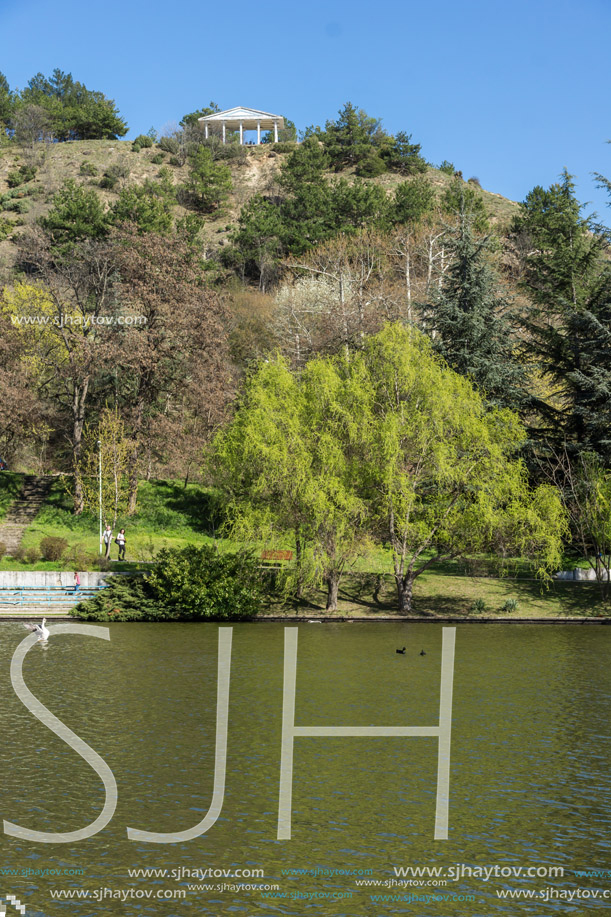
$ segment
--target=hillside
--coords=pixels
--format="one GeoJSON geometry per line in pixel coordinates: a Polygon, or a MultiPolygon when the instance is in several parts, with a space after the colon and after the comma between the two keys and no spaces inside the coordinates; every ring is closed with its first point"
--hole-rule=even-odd
{"type": "MultiPolygon", "coordinates": [[[[14,261],[16,249],[14,238],[25,227],[31,226],[48,212],[54,195],[68,178],[96,190],[107,207],[112,206],[122,188],[157,179],[161,169],[166,169],[174,185],[179,185],[188,178],[188,165],[177,165],[175,158],[156,147],[133,152],[131,141],[88,140],[41,145],[35,151],[9,147],[0,150],[0,198],[13,191],[12,199],[25,202],[24,213],[20,214],[6,209],[0,214],[0,221],[8,223],[8,237],[3,240],[0,231],[0,269],[4,280],[14,261]],[[9,188],[8,174],[25,165],[36,165],[36,178],[14,189],[9,188]],[[113,170],[121,174],[112,190],[99,186],[105,172],[113,170]]],[[[256,193],[273,193],[281,165],[288,155],[265,145],[258,147],[247,147],[245,161],[231,163],[233,190],[222,214],[207,217],[207,242],[213,250],[222,245],[236,222],[243,205],[256,193]]],[[[517,208],[515,203],[492,191],[482,190],[482,196],[492,224],[505,225],[517,208]]],[[[395,173],[389,172],[366,181],[383,186],[390,194],[405,178],[395,173]]],[[[426,176],[440,190],[452,181],[451,176],[430,167],[426,176]]],[[[178,219],[188,212],[177,203],[174,213],[178,219]]],[[[350,178],[351,170],[345,170],[342,174],[350,178]]]]}

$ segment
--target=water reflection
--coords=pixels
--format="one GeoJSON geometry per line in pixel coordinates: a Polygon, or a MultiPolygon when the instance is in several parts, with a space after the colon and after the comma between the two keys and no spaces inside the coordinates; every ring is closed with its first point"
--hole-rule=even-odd
{"type": "MultiPolygon", "coordinates": [[[[611,678],[608,661],[610,635],[606,627],[467,625],[457,628],[449,841],[433,841],[438,744],[431,738],[297,738],[295,748],[291,841],[276,841],[282,700],[283,626],[263,623],[234,626],[226,792],[221,816],[209,833],[190,842],[164,846],[127,841],[126,825],[147,831],[176,832],[198,823],[209,808],[213,784],[218,628],[214,625],[112,625],[110,643],[74,636],[60,637],[28,653],[23,673],[33,693],[108,762],[119,784],[119,804],[113,821],[101,834],[75,845],[33,845],[2,836],[2,866],[15,869],[85,869],[84,875],[12,876],[3,886],[27,904],[27,914],[248,915],[317,914],[352,917],[375,913],[490,915],[581,913],[596,903],[555,900],[526,903],[497,898],[498,890],[607,888],[606,880],[578,879],[572,870],[609,867],[610,734],[608,712],[611,678]],[[438,887],[400,886],[392,867],[413,866],[565,867],[565,878],[472,877],[467,874],[438,887]],[[154,894],[186,890],[182,901],[145,898],[54,900],[51,893],[67,889],[154,894]],[[475,901],[371,902],[370,894],[434,894],[475,896],[475,901]],[[252,890],[188,889],[198,885],[241,884],[279,885],[283,899],[252,890]],[[264,870],[263,878],[189,877],[188,870],[264,870]],[[168,869],[168,876],[129,876],[133,868],[168,869]],[[373,871],[362,876],[328,875],[332,870],[373,871]],[[318,875],[285,875],[286,869],[320,870],[318,875]],[[388,882],[388,887],[356,886],[355,880],[388,882]],[[351,891],[352,898],[328,898],[351,891]]],[[[296,723],[302,725],[433,725],[438,721],[441,627],[436,625],[367,624],[303,626],[299,636],[296,723]],[[406,644],[405,657],[394,653],[406,644]]],[[[8,820],[39,830],[68,831],[93,821],[103,806],[103,787],[89,766],[23,708],[9,685],[10,658],[24,634],[20,624],[0,625],[3,754],[2,815],[8,820]]]]}

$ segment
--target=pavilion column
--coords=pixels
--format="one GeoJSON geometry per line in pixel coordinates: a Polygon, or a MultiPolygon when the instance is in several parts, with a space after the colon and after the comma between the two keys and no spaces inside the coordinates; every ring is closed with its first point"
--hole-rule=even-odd
{"type": "Polygon", "coordinates": [[[277,144],[278,140],[278,125],[277,121],[274,121],[274,140],[277,144]]]}
{"type": "Polygon", "coordinates": [[[208,124],[206,121],[205,126],[205,137],[206,141],[209,137],[208,128],[208,124]]]}
{"type": "Polygon", "coordinates": [[[226,142],[226,125],[224,121],[222,123],[222,141],[224,145],[226,142]]]}
{"type": "Polygon", "coordinates": [[[257,121],[257,145],[260,145],[261,141],[261,126],[260,121],[257,121]]]}
{"type": "Polygon", "coordinates": [[[242,146],[243,142],[243,123],[244,122],[240,121],[240,143],[242,146]]]}

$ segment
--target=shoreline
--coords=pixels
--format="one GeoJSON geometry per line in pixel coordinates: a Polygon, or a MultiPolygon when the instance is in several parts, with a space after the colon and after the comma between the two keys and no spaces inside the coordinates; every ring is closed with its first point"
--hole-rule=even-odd
{"type": "Polygon", "coordinates": [[[204,624],[215,623],[230,626],[234,624],[287,623],[306,623],[315,622],[324,624],[345,623],[389,623],[464,624],[518,624],[534,625],[538,624],[555,625],[611,625],[611,616],[586,617],[578,616],[556,617],[524,617],[520,618],[480,616],[476,617],[446,616],[431,617],[389,615],[352,617],[345,615],[339,615],[335,617],[316,615],[265,615],[246,621],[214,620],[180,621],[165,620],[161,621],[89,621],[66,614],[45,613],[44,609],[37,608],[30,611],[22,611],[13,614],[0,611],[0,624],[6,622],[27,623],[31,618],[44,616],[47,621],[58,623],[86,623],[103,626],[110,624],[143,624],[147,623],[166,624],[204,624]]]}

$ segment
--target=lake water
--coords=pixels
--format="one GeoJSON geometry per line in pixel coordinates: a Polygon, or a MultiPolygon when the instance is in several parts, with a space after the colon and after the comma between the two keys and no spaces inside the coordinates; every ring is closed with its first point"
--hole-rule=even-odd
{"type": "MultiPolygon", "coordinates": [[[[0,896],[16,895],[31,915],[236,915],[242,917],[308,914],[335,917],[387,914],[476,916],[606,913],[602,890],[611,890],[610,820],[611,812],[611,628],[596,626],[462,625],[456,631],[448,841],[433,840],[438,747],[436,738],[296,738],[295,743],[291,840],[276,840],[282,715],[284,625],[276,623],[234,624],[230,692],[226,790],[220,818],[206,834],[188,842],[165,845],[128,841],[126,827],[155,832],[182,831],[201,821],[211,804],[214,770],[218,626],[210,624],[111,624],[109,642],[78,635],[52,636],[47,646],[36,645],[25,658],[24,677],[33,694],[106,760],[118,783],[118,806],[112,822],[97,836],[72,844],[38,844],[0,834],[0,896]],[[419,866],[453,870],[438,886],[406,885],[396,869],[419,866]],[[186,871],[205,870],[263,870],[257,878],[199,877],[186,871]],[[500,890],[534,891],[548,898],[519,901],[497,897],[500,890]],[[371,895],[405,897],[438,894],[440,900],[372,900],[371,895]],[[598,890],[602,899],[554,897],[578,890],[598,890]],[[609,870],[609,878],[579,878],[575,870],[609,870]],[[129,869],[167,869],[167,875],[130,876],[129,869]],[[510,877],[501,871],[539,869],[539,877],[510,877]],[[69,891],[90,892],[87,898],[56,897],[69,891]],[[280,888],[237,889],[239,883],[280,888]],[[187,891],[185,899],[168,899],[176,891],[187,891]],[[560,866],[565,876],[542,873],[560,866]],[[355,884],[363,881],[387,883],[376,887],[355,884]]],[[[296,725],[434,726],[438,722],[442,625],[433,624],[299,624],[296,725]]],[[[27,711],[11,688],[10,658],[26,632],[19,623],[0,624],[0,677],[2,688],[2,817],[10,822],[39,831],[73,831],[93,821],[103,808],[103,785],[89,765],[27,711]]]]}

